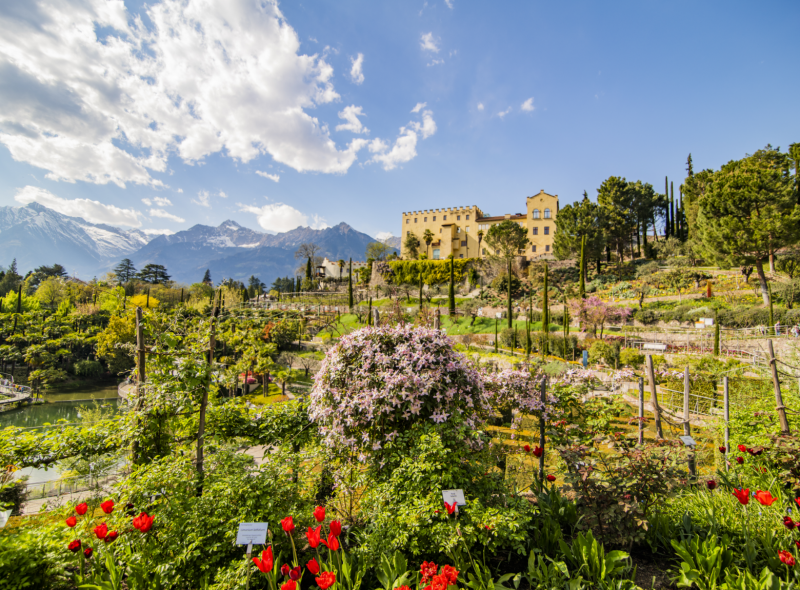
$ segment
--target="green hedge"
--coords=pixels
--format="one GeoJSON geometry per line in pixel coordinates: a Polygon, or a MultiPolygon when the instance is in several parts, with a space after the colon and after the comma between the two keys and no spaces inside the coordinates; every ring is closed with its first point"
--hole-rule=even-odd
{"type": "MultiPolygon", "coordinates": [[[[428,285],[448,283],[450,270],[449,260],[398,260],[388,262],[394,273],[394,284],[400,284],[407,283],[418,284],[421,273],[423,282],[428,285]]],[[[454,277],[456,282],[463,281],[468,268],[473,259],[454,259],[454,277]]]]}

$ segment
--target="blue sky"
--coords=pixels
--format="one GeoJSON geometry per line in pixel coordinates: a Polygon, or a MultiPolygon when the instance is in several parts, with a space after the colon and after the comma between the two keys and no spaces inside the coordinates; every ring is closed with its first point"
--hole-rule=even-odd
{"type": "Polygon", "coordinates": [[[797,63],[800,2],[469,2],[462,0],[415,2],[295,2],[278,4],[248,0],[166,0],[154,3],[65,0],[0,5],[0,206],[37,201],[68,214],[149,231],[179,231],[197,223],[216,225],[229,218],[254,229],[282,232],[300,225],[322,227],[343,221],[371,235],[400,232],[400,213],[407,210],[476,204],[492,215],[523,211],[525,197],[543,189],[569,204],[613,174],[649,182],[662,191],[665,174],[678,183],[684,178],[686,157],[691,151],[696,169],[718,166],[769,144],[783,147],[800,140],[797,63]]]}

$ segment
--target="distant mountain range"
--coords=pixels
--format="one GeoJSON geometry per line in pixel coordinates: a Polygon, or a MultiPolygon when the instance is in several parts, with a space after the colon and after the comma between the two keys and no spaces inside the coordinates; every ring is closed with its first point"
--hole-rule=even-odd
{"type": "Polygon", "coordinates": [[[268,234],[245,228],[230,219],[217,227],[198,225],[172,235],[149,236],[140,230],[124,230],[63,215],[35,202],[23,207],[0,207],[0,263],[7,265],[16,257],[20,271],[26,271],[42,265],[61,264],[72,274],[84,279],[108,273],[122,258],[130,258],[138,269],[149,263],[163,264],[174,280],[190,284],[201,280],[206,269],[210,269],[215,284],[226,278],[245,281],[253,274],[269,285],[278,277],[292,276],[301,263],[293,257],[299,244],[313,242],[321,247],[321,255],[333,260],[345,259],[364,260],[367,245],[376,240],[344,223],[321,230],[301,227],[279,234],[268,234]]]}

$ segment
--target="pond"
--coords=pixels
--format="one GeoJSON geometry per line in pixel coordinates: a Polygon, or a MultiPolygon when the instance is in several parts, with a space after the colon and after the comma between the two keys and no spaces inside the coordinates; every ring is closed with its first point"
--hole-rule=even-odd
{"type": "MultiPolygon", "coordinates": [[[[121,405],[116,386],[106,386],[65,393],[46,393],[44,403],[27,405],[18,408],[0,412],[0,428],[15,426],[25,428],[33,428],[42,427],[45,423],[54,424],[59,420],[65,420],[70,423],[79,422],[81,418],[81,408],[94,408],[96,404],[107,412],[117,413],[121,411],[121,405]]],[[[29,485],[58,479],[60,471],[57,467],[48,469],[28,467],[16,472],[17,479],[27,476],[29,485]]]]}

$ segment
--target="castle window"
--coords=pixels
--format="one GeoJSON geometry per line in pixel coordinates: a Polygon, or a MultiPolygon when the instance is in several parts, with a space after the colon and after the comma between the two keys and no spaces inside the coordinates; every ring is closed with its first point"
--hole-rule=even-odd
{"type": "Polygon", "coordinates": [[[466,226],[465,231],[468,232],[469,232],[470,228],[469,226],[466,226]]]}
{"type": "Polygon", "coordinates": [[[546,246],[546,252],[549,252],[550,250],[550,245],[546,245],[545,248],[546,246]]]}
{"type": "Polygon", "coordinates": [[[536,252],[537,247],[536,247],[535,243],[533,246],[532,244],[532,252],[536,252]]]}
{"type": "Polygon", "coordinates": [[[457,227],[457,233],[461,233],[461,227],[457,227]]]}
{"type": "Polygon", "coordinates": [[[457,215],[457,220],[460,220],[461,216],[459,215],[457,215]]]}
{"type": "Polygon", "coordinates": [[[425,217],[424,220],[424,222],[427,222],[427,217],[425,217]]]}
{"type": "Polygon", "coordinates": [[[433,216],[433,220],[435,223],[436,219],[436,216],[433,216]]]}
{"type": "Polygon", "coordinates": [[[408,219],[406,221],[408,225],[410,223],[410,219],[408,219]]]}
{"type": "Polygon", "coordinates": [[[447,220],[447,216],[445,214],[443,217],[444,222],[445,221],[447,220]]]}
{"type": "Polygon", "coordinates": [[[544,235],[549,235],[549,226],[545,226],[544,229],[544,235]]]}
{"type": "Polygon", "coordinates": [[[551,215],[551,212],[549,208],[546,208],[544,211],[544,218],[546,219],[550,219],[551,215]]]}
{"type": "Polygon", "coordinates": [[[466,220],[469,220],[470,218],[470,216],[468,215],[466,215],[466,220]]]}
{"type": "Polygon", "coordinates": [[[482,254],[485,255],[486,255],[486,250],[484,247],[482,250],[482,254]]]}
{"type": "Polygon", "coordinates": [[[415,224],[419,221],[418,220],[417,218],[414,218],[414,222],[415,224]]]}
{"type": "Polygon", "coordinates": [[[461,254],[460,253],[459,258],[463,258],[464,256],[465,255],[461,254]]]}
{"type": "Polygon", "coordinates": [[[466,247],[467,244],[466,240],[462,240],[461,243],[461,247],[466,247]]]}
{"type": "Polygon", "coordinates": [[[538,227],[534,227],[533,230],[533,235],[538,235],[538,227]]]}
{"type": "Polygon", "coordinates": [[[439,260],[440,258],[440,249],[433,249],[432,255],[434,260],[439,260]]]}
{"type": "Polygon", "coordinates": [[[533,212],[533,218],[535,219],[539,219],[540,217],[540,212],[538,209],[534,209],[533,212]]]}

